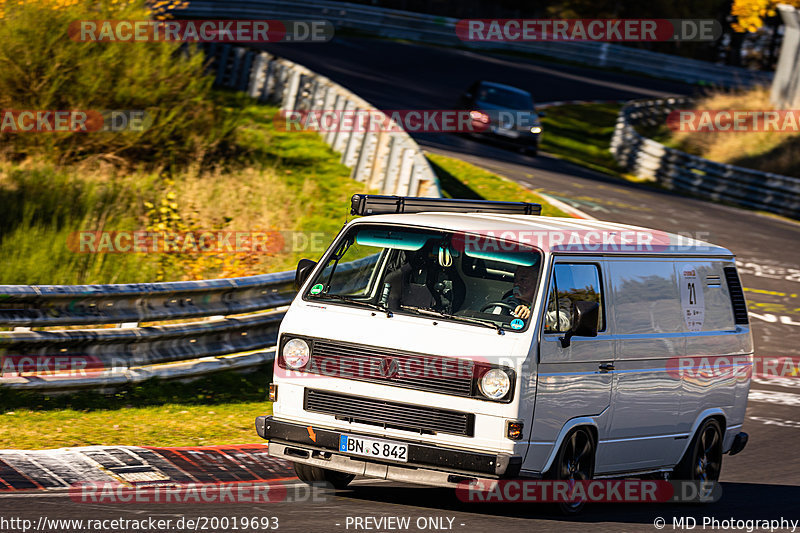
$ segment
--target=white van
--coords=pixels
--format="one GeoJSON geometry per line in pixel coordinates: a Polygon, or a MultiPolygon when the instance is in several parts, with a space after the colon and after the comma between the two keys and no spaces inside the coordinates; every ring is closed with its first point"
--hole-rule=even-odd
{"type": "Polygon", "coordinates": [[[723,453],[739,453],[748,439],[741,431],[750,383],[753,349],[745,300],[730,250],[671,234],[613,223],[538,216],[537,204],[355,195],[351,212],[362,216],[347,224],[318,263],[302,259],[295,274],[299,291],[281,324],[272,386],[273,415],[256,418],[257,433],[269,441],[269,454],[294,461],[299,479],[344,487],[356,475],[453,488],[465,482],[519,477],[581,479],[662,473],[689,480],[717,480],[723,453]]]}

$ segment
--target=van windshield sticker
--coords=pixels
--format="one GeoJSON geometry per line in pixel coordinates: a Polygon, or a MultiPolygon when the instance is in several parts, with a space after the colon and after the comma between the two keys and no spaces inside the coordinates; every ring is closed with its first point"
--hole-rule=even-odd
{"type": "Polygon", "coordinates": [[[703,327],[705,306],[704,304],[703,285],[698,274],[697,268],[693,265],[682,265],[680,268],[680,275],[679,279],[682,309],[686,326],[689,331],[701,331],[703,327]]]}
{"type": "Polygon", "coordinates": [[[315,295],[321,293],[324,287],[323,284],[316,284],[309,290],[310,294],[315,295]]]}
{"type": "Polygon", "coordinates": [[[524,326],[524,322],[522,319],[516,318],[510,322],[510,327],[513,329],[518,330],[523,328],[524,326]]]}

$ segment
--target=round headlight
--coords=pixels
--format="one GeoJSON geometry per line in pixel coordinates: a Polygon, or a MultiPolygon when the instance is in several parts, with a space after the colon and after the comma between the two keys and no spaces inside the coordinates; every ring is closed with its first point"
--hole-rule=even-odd
{"type": "Polygon", "coordinates": [[[509,376],[505,371],[497,368],[490,370],[484,374],[480,381],[480,388],[482,393],[490,399],[497,400],[504,397],[510,389],[511,383],[509,376]]]}
{"type": "Polygon", "coordinates": [[[534,126],[530,128],[530,132],[534,134],[536,134],[541,133],[542,129],[540,126],[534,126]]]}
{"type": "Polygon", "coordinates": [[[299,369],[303,367],[308,363],[310,354],[309,346],[304,340],[295,338],[286,343],[283,348],[282,353],[285,364],[289,367],[295,369],[299,369]]]}

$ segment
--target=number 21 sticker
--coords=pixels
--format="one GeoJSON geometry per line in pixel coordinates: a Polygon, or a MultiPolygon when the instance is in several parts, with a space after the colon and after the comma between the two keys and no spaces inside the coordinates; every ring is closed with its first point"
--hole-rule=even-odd
{"type": "Polygon", "coordinates": [[[692,265],[684,265],[680,267],[680,276],[679,280],[682,310],[688,331],[701,331],[703,326],[705,309],[702,283],[698,274],[696,267],[692,265]]]}

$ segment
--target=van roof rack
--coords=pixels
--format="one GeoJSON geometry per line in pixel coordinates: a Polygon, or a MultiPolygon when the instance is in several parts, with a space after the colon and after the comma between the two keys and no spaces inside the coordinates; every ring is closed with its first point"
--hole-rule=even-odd
{"type": "Polygon", "coordinates": [[[464,213],[468,212],[487,213],[533,215],[541,215],[541,204],[534,203],[441,198],[411,197],[384,195],[374,195],[354,194],[351,199],[351,214],[361,216],[384,214],[413,213],[428,212],[457,212],[464,213]]]}

